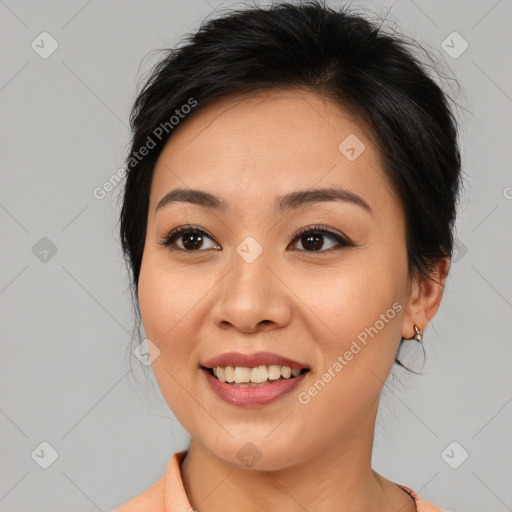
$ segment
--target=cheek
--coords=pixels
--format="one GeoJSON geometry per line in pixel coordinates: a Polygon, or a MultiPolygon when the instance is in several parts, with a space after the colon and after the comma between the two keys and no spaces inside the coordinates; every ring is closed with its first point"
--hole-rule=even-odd
{"type": "Polygon", "coordinates": [[[171,271],[168,265],[164,265],[155,257],[145,252],[143,259],[139,281],[139,292],[138,296],[142,321],[146,337],[154,343],[160,351],[158,358],[154,361],[152,367],[159,384],[166,382],[165,386],[173,386],[173,380],[169,374],[179,379],[190,362],[191,353],[197,333],[193,332],[190,324],[191,312],[198,300],[194,292],[194,288],[180,272],[171,271]]]}
{"type": "Polygon", "coordinates": [[[401,296],[402,279],[406,274],[406,269],[400,267],[402,259],[399,254],[386,256],[368,253],[317,281],[321,286],[321,292],[313,293],[311,287],[315,279],[301,280],[302,288],[296,294],[307,294],[305,302],[315,314],[309,317],[315,325],[308,328],[316,334],[315,341],[321,363],[312,380],[312,384],[300,398],[299,402],[311,413],[311,423],[321,422],[326,419],[341,430],[348,428],[378,396],[393,365],[400,339],[403,304],[399,301],[401,296]]]}
{"type": "Polygon", "coordinates": [[[316,326],[309,329],[319,334],[314,339],[321,363],[310,381],[310,385],[297,398],[306,413],[305,421],[312,430],[319,428],[336,435],[351,428],[378,397],[393,365],[400,337],[402,304],[396,299],[399,295],[397,286],[388,272],[379,273],[378,268],[362,271],[360,267],[335,278],[324,280],[321,294],[310,294],[308,304],[316,314],[311,317],[316,326]]]}
{"type": "Polygon", "coordinates": [[[190,369],[190,353],[192,348],[186,340],[193,340],[193,335],[187,325],[187,312],[190,308],[189,301],[185,295],[178,292],[184,289],[182,280],[159,265],[152,256],[146,253],[142,263],[139,281],[138,294],[141,316],[146,337],[158,347],[159,353],[152,363],[152,370],[162,394],[170,409],[175,413],[179,420],[187,424],[187,410],[190,404],[187,394],[182,391],[187,388],[190,369]]]}
{"type": "Polygon", "coordinates": [[[332,351],[342,350],[356,338],[364,339],[364,332],[377,323],[377,328],[384,337],[399,329],[398,314],[400,307],[393,305],[401,295],[401,285],[397,283],[403,270],[390,271],[391,263],[384,258],[371,258],[365,254],[351,262],[326,272],[322,271],[314,275],[303,274],[302,278],[295,280],[294,291],[314,314],[310,317],[317,325],[311,328],[318,333],[318,342],[326,343],[327,356],[332,357],[332,351]]]}
{"type": "Polygon", "coordinates": [[[199,356],[198,352],[203,330],[203,323],[208,314],[207,300],[209,291],[217,284],[218,277],[214,272],[198,271],[192,263],[180,264],[170,261],[165,251],[145,251],[142,261],[138,288],[140,311],[146,337],[158,347],[160,354],[152,364],[152,368],[161,391],[169,406],[178,417],[187,413],[187,403],[190,410],[189,396],[183,390],[194,391],[195,381],[197,377],[199,356]]]}
{"type": "Polygon", "coordinates": [[[173,339],[180,339],[180,335],[187,326],[187,316],[202,299],[208,289],[203,277],[197,274],[188,273],[178,266],[169,264],[164,254],[155,254],[145,251],[142,263],[139,281],[139,302],[142,319],[147,337],[152,338],[160,345],[165,346],[173,345],[173,339]]]}

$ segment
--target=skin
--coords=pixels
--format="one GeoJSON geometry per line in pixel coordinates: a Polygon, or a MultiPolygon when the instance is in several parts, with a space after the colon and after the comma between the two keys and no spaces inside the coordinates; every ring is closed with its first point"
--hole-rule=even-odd
{"type": "Polygon", "coordinates": [[[450,262],[444,259],[434,270],[436,281],[408,275],[404,216],[398,199],[386,178],[379,154],[365,125],[327,99],[310,92],[293,90],[274,90],[249,94],[229,94],[192,113],[178,126],[158,159],[152,184],[145,245],[139,283],[139,303],[146,336],[161,350],[152,367],[163,395],[173,413],[191,436],[190,449],[181,466],[183,482],[192,506],[199,511],[349,511],[411,512],[417,509],[409,495],[370,468],[375,420],[381,392],[394,361],[401,338],[413,338],[415,324],[425,329],[438,310],[450,262]],[[247,353],[271,351],[308,365],[312,369],[297,389],[270,405],[243,409],[224,402],[213,393],[199,369],[199,363],[230,350],[247,353]],[[342,186],[363,197],[372,208],[372,214],[354,203],[330,201],[311,205],[276,216],[273,210],[274,198],[298,189],[342,186]],[[306,406],[298,401],[298,393],[306,391],[345,352],[365,327],[371,326],[397,302],[403,307],[306,406]],[[176,187],[199,189],[218,195],[230,204],[226,214],[186,202],[174,203],[154,212],[159,200],[176,187]],[[338,242],[324,235],[321,251],[311,251],[304,237],[292,238],[297,228],[320,224],[349,238],[356,246],[331,250],[338,242]],[[174,242],[175,251],[158,243],[174,228],[190,222],[207,232],[196,252],[183,250],[183,232],[174,242]],[[355,134],[367,147],[355,161],[349,161],[337,147],[350,134],[355,134]],[[264,251],[253,263],[247,263],[235,250],[246,236],[252,236],[264,251]],[[263,455],[253,467],[244,466],[236,453],[250,441],[263,455]]]}

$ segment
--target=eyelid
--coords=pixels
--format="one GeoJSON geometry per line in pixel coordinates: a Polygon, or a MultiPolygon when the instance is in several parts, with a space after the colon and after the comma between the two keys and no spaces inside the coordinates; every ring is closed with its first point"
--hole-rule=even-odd
{"type": "MultiPolygon", "coordinates": [[[[336,240],[345,246],[354,246],[355,244],[346,235],[341,232],[335,231],[328,226],[323,225],[319,224],[313,224],[315,225],[306,226],[296,230],[292,236],[292,243],[297,238],[310,232],[319,233],[325,236],[330,237],[336,240]]],[[[314,252],[312,251],[301,251],[304,252],[314,252]]],[[[321,252],[328,252],[326,251],[318,251],[321,252]]]]}
{"type": "MultiPolygon", "coordinates": [[[[319,233],[336,241],[339,246],[330,249],[317,251],[311,251],[299,250],[299,252],[318,254],[325,254],[343,248],[357,246],[345,234],[335,231],[328,226],[318,224],[301,227],[293,233],[291,241],[288,247],[293,244],[299,237],[311,232],[315,233],[319,233]]],[[[159,241],[157,243],[165,247],[170,247],[172,241],[182,233],[194,232],[195,233],[204,234],[218,245],[214,237],[201,227],[189,224],[184,224],[173,229],[159,241]]],[[[178,248],[173,250],[192,254],[197,253],[206,252],[206,250],[186,251],[178,248]]]]}
{"type": "MultiPolygon", "coordinates": [[[[166,247],[170,246],[172,240],[179,236],[182,233],[194,232],[195,233],[205,234],[209,238],[217,243],[214,237],[207,232],[204,228],[190,224],[185,224],[172,229],[157,242],[160,245],[166,247]]],[[[178,251],[192,253],[205,252],[207,251],[184,251],[180,249],[172,249],[178,251]]]]}

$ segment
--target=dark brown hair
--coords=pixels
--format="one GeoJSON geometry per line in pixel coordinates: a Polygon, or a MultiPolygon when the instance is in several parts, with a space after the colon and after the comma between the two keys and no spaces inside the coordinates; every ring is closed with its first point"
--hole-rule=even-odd
{"type": "Polygon", "coordinates": [[[457,124],[449,106],[449,99],[418,61],[405,38],[387,34],[378,26],[345,8],[334,10],[318,0],[299,4],[279,3],[269,7],[254,7],[233,11],[203,23],[197,32],[189,35],[180,47],[168,50],[152,71],[136,100],[130,117],[132,133],[131,149],[127,159],[127,174],[120,220],[121,245],[130,269],[136,297],[145,240],[150,191],[154,167],[162,149],[172,134],[172,117],[181,116],[192,97],[196,103],[192,111],[196,112],[212,100],[233,92],[243,92],[267,88],[299,88],[323,95],[358,116],[370,128],[384,163],[384,170],[401,202],[406,221],[406,235],[409,272],[431,277],[433,267],[442,257],[451,257],[453,246],[453,232],[460,181],[461,162],[457,139],[457,124]],[[141,159],[139,149],[148,146],[151,138],[151,149],[141,159]]]}

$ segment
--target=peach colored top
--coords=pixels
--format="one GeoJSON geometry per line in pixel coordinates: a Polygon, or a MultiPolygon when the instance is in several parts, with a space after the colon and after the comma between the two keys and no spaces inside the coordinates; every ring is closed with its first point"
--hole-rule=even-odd
{"type": "MultiPolygon", "coordinates": [[[[158,482],[141,494],[133,498],[123,505],[111,512],[196,512],[191,506],[184,488],[180,470],[180,464],[187,452],[186,450],[174,454],[171,458],[167,466],[165,473],[158,482]]],[[[430,503],[423,501],[414,491],[407,487],[399,484],[396,484],[411,496],[415,501],[417,512],[446,512],[430,503]]]]}

